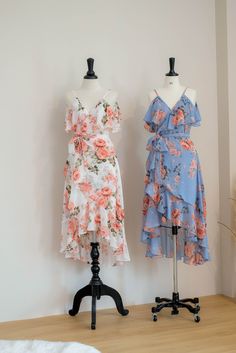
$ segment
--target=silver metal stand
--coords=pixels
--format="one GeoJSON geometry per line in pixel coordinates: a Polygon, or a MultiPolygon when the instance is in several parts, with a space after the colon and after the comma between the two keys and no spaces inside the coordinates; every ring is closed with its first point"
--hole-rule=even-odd
{"type": "Polygon", "coordinates": [[[177,235],[175,234],[173,234],[173,246],[174,250],[173,259],[173,276],[174,292],[177,293],[178,291],[178,279],[177,262],[177,235]]]}
{"type": "Polygon", "coordinates": [[[172,308],[171,314],[174,315],[180,314],[178,308],[187,308],[190,312],[194,314],[194,322],[200,322],[200,317],[198,314],[200,310],[199,302],[199,298],[193,298],[179,299],[178,284],[177,258],[177,241],[178,229],[181,228],[180,226],[172,225],[172,227],[167,227],[166,228],[172,228],[173,246],[173,282],[174,290],[172,294],[172,299],[156,297],[154,302],[158,303],[156,307],[152,307],[152,317],[153,321],[157,321],[157,315],[163,308],[167,307],[172,308]],[[193,306],[188,303],[195,304],[193,306]]]}

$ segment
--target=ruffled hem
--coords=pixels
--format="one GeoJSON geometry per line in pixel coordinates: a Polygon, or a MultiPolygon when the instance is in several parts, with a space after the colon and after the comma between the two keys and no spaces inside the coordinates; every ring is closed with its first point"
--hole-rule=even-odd
{"type": "MultiPolygon", "coordinates": [[[[130,259],[126,242],[120,241],[120,244],[117,244],[117,241],[113,237],[107,238],[97,236],[95,240],[93,232],[96,232],[96,229],[89,231],[85,234],[80,235],[72,238],[70,234],[62,235],[62,238],[60,252],[64,254],[65,258],[70,258],[74,260],[79,260],[87,264],[91,264],[91,247],[90,243],[95,241],[99,242],[99,251],[100,255],[99,258],[99,262],[103,262],[106,257],[110,258],[113,266],[121,265],[130,260],[130,259]]],[[[66,223],[62,224],[62,231],[63,233],[63,228],[66,229],[66,223]]]]}
{"type": "MultiPolygon", "coordinates": [[[[196,207],[175,196],[168,189],[162,190],[161,196],[158,197],[158,201],[155,201],[156,194],[151,195],[146,193],[144,200],[144,213],[143,228],[141,236],[141,241],[147,245],[146,257],[151,257],[156,256],[172,258],[173,256],[173,248],[172,225],[177,225],[181,227],[178,232],[177,241],[177,258],[178,260],[182,259],[186,264],[200,265],[210,260],[208,248],[208,240],[206,232],[206,224],[204,216],[203,202],[199,199],[198,207],[196,207]]],[[[146,188],[150,191],[150,184],[148,184],[146,188]]]]}
{"type": "MultiPolygon", "coordinates": [[[[184,263],[192,265],[200,265],[210,260],[208,249],[208,245],[206,236],[202,241],[195,240],[193,236],[191,239],[186,236],[186,230],[180,228],[178,232],[177,241],[177,260],[183,260],[184,263]]],[[[143,230],[141,238],[142,242],[147,245],[146,256],[151,258],[156,256],[159,257],[173,258],[173,238],[171,228],[171,222],[169,219],[166,223],[170,226],[164,225],[159,225],[159,235],[155,235],[155,233],[143,230]],[[168,227],[170,228],[163,228],[168,227]]],[[[179,225],[182,227],[182,224],[179,225]]]]}
{"type": "MultiPolygon", "coordinates": [[[[122,212],[122,208],[114,205],[109,212],[109,216],[103,207],[98,207],[96,214],[94,213],[95,205],[91,202],[87,202],[87,206],[84,211],[74,215],[72,211],[67,210],[63,215],[61,226],[61,247],[60,252],[64,254],[66,258],[71,258],[75,260],[81,260],[82,262],[91,263],[91,259],[90,255],[91,249],[90,243],[93,241],[98,241],[100,246],[101,261],[104,255],[110,255],[112,259],[113,265],[120,264],[126,261],[130,261],[125,235],[124,226],[124,222],[122,212]],[[94,233],[96,233],[96,237],[94,240],[94,233]],[[120,216],[120,220],[116,218],[120,216]]],[[[112,198],[109,198],[110,202],[112,198]]]]}

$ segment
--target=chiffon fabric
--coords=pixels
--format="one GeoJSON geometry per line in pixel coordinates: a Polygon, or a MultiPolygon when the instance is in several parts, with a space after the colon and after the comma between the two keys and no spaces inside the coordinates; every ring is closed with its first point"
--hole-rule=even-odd
{"type": "Polygon", "coordinates": [[[193,104],[186,94],[186,88],[180,98],[172,109],[163,100],[156,90],[156,97],[151,103],[144,117],[145,128],[154,135],[148,139],[147,148],[149,153],[147,158],[143,204],[143,222],[141,236],[141,241],[147,245],[146,256],[151,257],[156,256],[173,257],[173,248],[172,225],[180,226],[177,238],[177,259],[182,259],[186,264],[199,265],[209,260],[206,213],[206,203],[203,178],[202,176],[198,153],[190,137],[191,127],[198,127],[201,123],[201,117],[197,103],[193,104]]]}
{"type": "Polygon", "coordinates": [[[120,131],[120,109],[117,101],[112,104],[108,102],[106,98],[108,91],[93,109],[89,110],[84,107],[79,98],[75,96],[72,105],[67,108],[65,119],[65,131],[74,133],[68,144],[68,156],[64,168],[65,181],[64,186],[62,223],[61,236],[62,234],[60,252],[64,253],[65,257],[90,263],[90,253],[91,249],[90,242],[94,240],[94,234],[99,243],[101,259],[106,255],[110,256],[114,265],[130,260],[125,234],[124,221],[124,206],[120,171],[115,149],[108,133],[120,131]]]}

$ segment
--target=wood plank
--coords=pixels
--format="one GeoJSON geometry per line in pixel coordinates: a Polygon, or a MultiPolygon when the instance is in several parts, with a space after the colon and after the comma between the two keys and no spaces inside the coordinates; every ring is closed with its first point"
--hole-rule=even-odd
{"type": "Polygon", "coordinates": [[[42,339],[54,341],[76,341],[94,346],[103,353],[171,353],[236,353],[236,307],[235,303],[232,299],[219,295],[200,298],[201,310],[201,319],[200,323],[195,323],[192,315],[185,309],[180,309],[180,314],[177,316],[170,316],[170,309],[164,309],[159,315],[158,322],[153,322],[151,318],[151,310],[152,304],[133,306],[129,307],[130,313],[127,317],[123,317],[118,314],[115,309],[101,310],[97,311],[97,329],[94,331],[90,330],[90,312],[81,313],[75,317],[71,317],[68,315],[59,315],[27,320],[7,322],[0,324],[0,339],[42,339]]]}

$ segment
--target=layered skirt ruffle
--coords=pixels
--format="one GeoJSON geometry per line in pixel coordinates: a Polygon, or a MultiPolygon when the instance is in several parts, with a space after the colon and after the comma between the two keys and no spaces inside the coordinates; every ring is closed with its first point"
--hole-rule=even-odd
{"type": "Polygon", "coordinates": [[[209,260],[208,241],[206,230],[206,205],[203,181],[198,156],[196,150],[191,153],[187,151],[187,156],[182,156],[186,151],[181,151],[180,158],[174,157],[166,151],[151,150],[149,154],[146,167],[145,188],[145,193],[143,201],[143,224],[141,237],[141,241],[147,245],[146,256],[151,257],[156,256],[173,257],[173,244],[172,225],[180,226],[177,237],[177,259],[182,260],[187,264],[199,265],[209,260]],[[194,159],[194,163],[196,167],[194,176],[188,177],[188,168],[182,162],[189,158],[194,159]],[[182,168],[180,172],[174,176],[175,167],[178,163],[182,163],[182,168]],[[174,182],[176,175],[180,179],[176,185],[174,182]],[[172,178],[173,183],[169,182],[172,178]],[[166,174],[168,170],[169,176],[166,174]]]}

